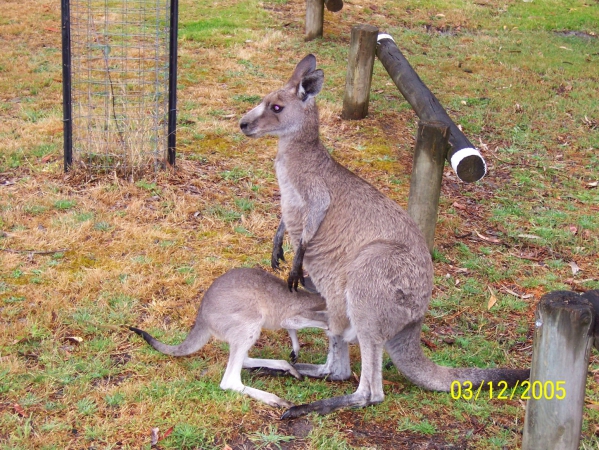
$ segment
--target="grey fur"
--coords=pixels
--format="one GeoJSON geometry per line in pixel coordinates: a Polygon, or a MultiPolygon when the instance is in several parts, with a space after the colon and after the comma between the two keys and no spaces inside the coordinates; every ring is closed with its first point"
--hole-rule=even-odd
{"type": "MultiPolygon", "coordinates": [[[[322,86],[323,72],[316,69],[316,58],[309,54],[297,66],[291,78],[284,87],[267,95],[260,104],[241,119],[240,128],[248,136],[257,137],[269,134],[279,137],[275,167],[281,194],[282,220],[296,252],[288,281],[289,287],[296,287],[304,265],[318,290],[326,300],[329,314],[330,346],[326,364],[321,366],[299,364],[295,366],[303,375],[347,379],[351,375],[347,341],[357,337],[361,349],[362,369],[359,387],[353,394],[290,408],[282,417],[291,418],[313,411],[324,414],[339,408],[363,406],[383,401],[382,366],[383,348],[389,353],[395,365],[409,380],[426,389],[448,391],[453,381],[471,381],[475,386],[484,381],[506,381],[510,384],[528,378],[529,370],[497,369],[456,369],[436,365],[423,354],[420,345],[421,328],[433,288],[433,266],[427,246],[417,226],[405,211],[371,185],[335,161],[320,141],[318,112],[314,99],[322,86]]],[[[274,261],[280,253],[276,247],[273,252],[274,261]]]]}
{"type": "Polygon", "coordinates": [[[129,328],[143,337],[153,348],[168,355],[179,356],[189,355],[201,349],[212,336],[229,343],[230,351],[229,362],[219,387],[237,391],[273,406],[289,407],[293,404],[273,394],[243,385],[241,378],[241,369],[263,367],[278,370],[287,371],[297,378],[302,376],[287,361],[249,358],[248,351],[258,339],[262,328],[274,330],[284,328],[288,330],[292,339],[295,357],[299,352],[299,344],[295,330],[310,327],[327,329],[327,314],[325,310],[325,301],[320,295],[301,290],[296,293],[290,293],[284,281],[260,269],[238,268],[229,271],[215,280],[204,295],[193,328],[181,344],[172,346],[161,343],[146,332],[134,327],[129,328]]]}

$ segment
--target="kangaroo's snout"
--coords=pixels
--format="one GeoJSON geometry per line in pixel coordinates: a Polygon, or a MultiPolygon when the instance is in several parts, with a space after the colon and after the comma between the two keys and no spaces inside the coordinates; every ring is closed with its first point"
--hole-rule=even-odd
{"type": "Polygon", "coordinates": [[[248,112],[240,119],[239,126],[241,130],[246,136],[251,137],[258,137],[258,133],[257,118],[263,110],[259,104],[258,106],[254,108],[248,112]]]}
{"type": "Polygon", "coordinates": [[[246,136],[251,137],[258,137],[258,134],[256,130],[256,126],[252,126],[252,122],[250,120],[246,119],[245,115],[241,120],[239,124],[241,130],[246,136]]]}

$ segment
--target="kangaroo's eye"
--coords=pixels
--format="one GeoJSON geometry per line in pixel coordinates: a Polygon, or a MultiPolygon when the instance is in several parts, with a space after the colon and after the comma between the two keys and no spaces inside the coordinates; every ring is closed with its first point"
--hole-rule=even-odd
{"type": "Polygon", "coordinates": [[[271,106],[272,111],[274,111],[276,113],[280,113],[283,109],[283,107],[277,104],[275,104],[271,106]]]}

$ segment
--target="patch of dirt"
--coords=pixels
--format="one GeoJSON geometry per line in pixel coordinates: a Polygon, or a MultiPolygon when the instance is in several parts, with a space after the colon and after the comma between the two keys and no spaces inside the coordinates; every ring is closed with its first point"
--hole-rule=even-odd
{"type": "Polygon", "coordinates": [[[130,373],[125,373],[115,376],[106,376],[92,381],[91,384],[94,387],[102,387],[117,386],[119,385],[131,377],[133,375],[130,373]]]}
{"type": "MultiPolygon", "coordinates": [[[[301,450],[306,448],[307,444],[306,439],[314,427],[308,419],[302,418],[294,420],[277,422],[277,435],[282,436],[293,437],[288,441],[282,441],[264,446],[264,442],[254,442],[249,436],[257,432],[242,432],[226,443],[232,450],[249,450],[261,448],[268,449],[291,450],[301,450]]],[[[267,417],[263,417],[264,423],[271,423],[274,419],[270,413],[267,417]]]]}
{"type": "Polygon", "coordinates": [[[428,34],[436,34],[444,36],[454,36],[458,35],[461,31],[461,26],[454,27],[447,25],[439,27],[428,24],[424,25],[424,26],[428,34]]]}
{"type": "MultiPolygon", "coordinates": [[[[364,422],[362,413],[350,411],[338,412],[339,420],[345,424],[340,427],[339,431],[350,445],[355,448],[364,447],[371,449],[393,449],[418,450],[466,450],[473,447],[464,440],[455,443],[449,442],[438,435],[432,436],[408,432],[397,431],[395,422],[364,422]]],[[[312,431],[314,427],[310,420],[305,418],[286,421],[280,421],[277,425],[278,429],[277,434],[283,436],[290,436],[294,438],[287,442],[280,442],[262,447],[263,443],[255,443],[249,438],[250,433],[237,435],[231,441],[227,441],[227,445],[233,450],[247,450],[259,448],[287,450],[297,450],[306,448],[306,440],[312,431]]],[[[482,431],[483,425],[476,431],[482,431]]],[[[467,430],[463,430],[465,436],[467,430]]]]}
{"type": "Polygon", "coordinates": [[[131,355],[127,353],[123,353],[121,354],[115,354],[110,356],[110,358],[112,362],[115,366],[119,366],[127,364],[131,359],[131,355]]]}
{"type": "Polygon", "coordinates": [[[589,39],[593,38],[597,38],[597,34],[596,34],[592,32],[576,31],[570,30],[563,30],[559,31],[555,31],[554,34],[561,36],[568,37],[576,37],[589,39]]]}
{"type": "Polygon", "coordinates": [[[411,450],[432,450],[467,449],[468,445],[464,442],[456,444],[448,442],[440,436],[436,435],[431,436],[401,431],[397,431],[395,423],[383,423],[377,422],[369,423],[363,421],[363,417],[350,412],[344,412],[339,415],[348,416],[348,428],[342,431],[350,444],[357,447],[360,446],[371,448],[384,449],[389,449],[393,448],[411,450]]]}

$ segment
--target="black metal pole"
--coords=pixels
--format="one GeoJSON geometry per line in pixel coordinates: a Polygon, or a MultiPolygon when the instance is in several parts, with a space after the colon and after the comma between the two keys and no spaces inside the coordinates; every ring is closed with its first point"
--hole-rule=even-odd
{"type": "Polygon", "coordinates": [[[72,165],[72,105],[71,90],[72,86],[71,69],[71,50],[70,15],[70,5],[69,0],[61,0],[62,45],[63,86],[63,113],[64,135],[64,169],[66,173],[72,165]]]}
{"type": "Polygon", "coordinates": [[[170,32],[169,55],[169,100],[168,123],[168,154],[167,159],[169,166],[175,167],[176,150],[176,123],[177,113],[176,115],[177,101],[177,58],[178,18],[178,0],[171,0],[170,15],[170,32]]]}

